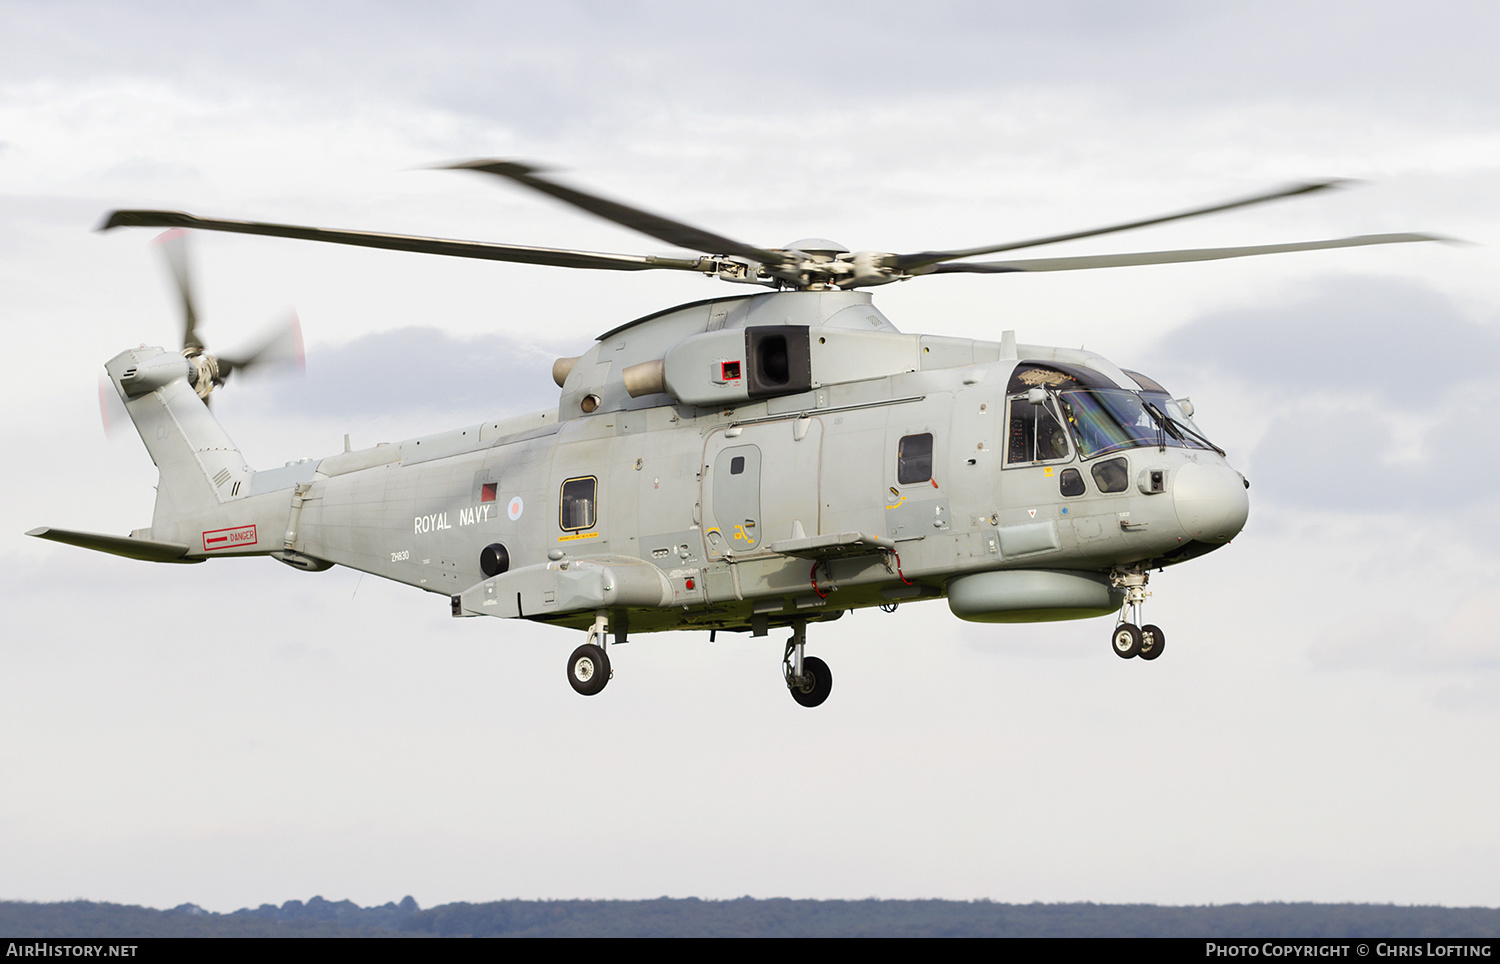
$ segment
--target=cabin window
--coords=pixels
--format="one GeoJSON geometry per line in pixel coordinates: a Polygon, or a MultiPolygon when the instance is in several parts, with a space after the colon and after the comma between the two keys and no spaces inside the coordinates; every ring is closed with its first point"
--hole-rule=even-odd
{"type": "Polygon", "coordinates": [[[1084,481],[1078,469],[1074,468],[1066,468],[1060,475],[1060,493],[1066,497],[1076,497],[1084,494],[1086,490],[1084,481]]]}
{"type": "Polygon", "coordinates": [[[898,483],[903,485],[927,482],[932,478],[933,437],[931,433],[906,436],[901,439],[898,448],[898,483]]]}
{"type": "Polygon", "coordinates": [[[592,528],[596,521],[596,507],[597,477],[583,477],[566,480],[561,487],[560,512],[560,527],[566,531],[577,531],[592,528]]]}

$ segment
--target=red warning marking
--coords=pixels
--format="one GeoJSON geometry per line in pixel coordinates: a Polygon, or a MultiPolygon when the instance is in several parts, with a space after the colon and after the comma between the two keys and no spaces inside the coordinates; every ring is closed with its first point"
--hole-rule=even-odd
{"type": "Polygon", "coordinates": [[[204,551],[209,551],[233,547],[252,545],[257,543],[256,525],[247,525],[232,528],[202,532],[204,551]]]}

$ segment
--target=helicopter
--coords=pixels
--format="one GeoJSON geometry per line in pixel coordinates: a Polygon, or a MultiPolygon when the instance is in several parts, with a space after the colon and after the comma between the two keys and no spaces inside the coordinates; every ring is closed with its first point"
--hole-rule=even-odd
{"type": "Polygon", "coordinates": [[[1431,234],[1382,234],[1280,244],[993,261],[968,259],[1177,221],[1325,191],[1343,181],[1300,182],[1239,199],[1097,228],[978,247],[905,253],[855,251],[816,237],[762,249],[561,183],[536,166],[502,159],[447,165],[506,180],[693,253],[683,257],[630,255],[200,217],[168,210],[114,210],[99,229],[133,226],[229,232],[577,269],[686,271],[763,290],[672,306],[605,331],[587,351],[555,361],[556,407],[359,450],[253,470],[209,409],[212,392],[237,372],[285,351],[288,333],[241,357],[212,355],[198,336],[193,294],[181,246],[165,246],[182,302],[184,347],[127,349],[104,367],[160,474],[151,525],[122,536],[40,527],[28,535],[140,560],[184,565],[227,556],[267,556],[306,572],[345,566],[446,596],[452,616],[533,620],[588,633],[566,662],[569,684],[581,695],[598,695],[613,676],[610,651],[633,633],[690,630],[766,635],[786,628],[782,678],[797,704],[817,707],[830,696],[833,678],[827,662],[806,653],[807,627],[861,609],[944,598],[955,617],[983,623],[1015,623],[1115,616],[1109,646],[1119,658],[1159,659],[1166,633],[1141,619],[1150,575],[1225,546],[1247,523],[1249,483],[1195,422],[1192,401],[1091,351],[1020,343],[1012,330],[993,341],[900,332],[864,289],[930,275],[1070,270],[1213,260],[1344,247],[1445,240],[1431,234]]]}

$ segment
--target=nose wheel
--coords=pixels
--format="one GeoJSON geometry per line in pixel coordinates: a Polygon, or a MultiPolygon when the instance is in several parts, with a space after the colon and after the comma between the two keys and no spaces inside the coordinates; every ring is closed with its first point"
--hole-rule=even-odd
{"type": "Polygon", "coordinates": [[[1154,660],[1162,654],[1165,644],[1165,635],[1161,628],[1153,624],[1138,625],[1145,599],[1149,594],[1144,590],[1149,574],[1145,572],[1123,572],[1118,570],[1111,575],[1112,582],[1116,587],[1126,589],[1126,599],[1121,611],[1121,617],[1111,634],[1111,646],[1116,655],[1125,659],[1137,657],[1147,660],[1154,660]]]}
{"type": "Polygon", "coordinates": [[[1142,639],[1142,632],[1138,627],[1130,623],[1122,622],[1115,627],[1112,637],[1112,646],[1116,655],[1126,659],[1133,658],[1140,654],[1142,639]]]}
{"type": "Polygon", "coordinates": [[[1152,624],[1148,624],[1140,627],[1142,643],[1138,656],[1143,659],[1154,660],[1160,656],[1164,648],[1165,636],[1163,631],[1158,627],[1152,624]]]}

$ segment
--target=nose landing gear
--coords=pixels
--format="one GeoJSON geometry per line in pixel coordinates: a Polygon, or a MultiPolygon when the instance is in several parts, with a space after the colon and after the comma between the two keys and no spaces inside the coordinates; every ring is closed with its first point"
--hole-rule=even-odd
{"type": "Polygon", "coordinates": [[[1147,624],[1140,627],[1140,631],[1142,635],[1142,645],[1139,653],[1140,659],[1153,660],[1159,657],[1164,649],[1165,637],[1164,632],[1158,627],[1152,624],[1147,624]]]}
{"type": "Polygon", "coordinates": [[[1153,660],[1159,657],[1164,650],[1165,634],[1158,626],[1152,624],[1138,625],[1145,598],[1150,594],[1144,591],[1150,574],[1144,571],[1115,570],[1111,575],[1112,585],[1126,590],[1126,599],[1121,611],[1120,618],[1112,633],[1111,646],[1116,655],[1126,659],[1138,656],[1146,660],[1153,660]]]}

